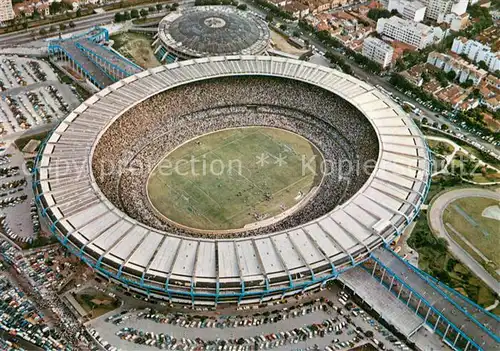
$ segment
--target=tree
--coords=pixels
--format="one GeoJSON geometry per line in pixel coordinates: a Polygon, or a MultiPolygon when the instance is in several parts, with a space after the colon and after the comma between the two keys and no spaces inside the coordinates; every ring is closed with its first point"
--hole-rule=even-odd
{"type": "Polygon", "coordinates": [[[421,123],[423,124],[427,124],[428,122],[428,120],[425,116],[423,119],[422,117],[421,123]]]}
{"type": "Polygon", "coordinates": [[[75,28],[76,26],[76,24],[72,21],[69,22],[69,27],[71,28],[75,28]]]}
{"type": "Polygon", "coordinates": [[[79,17],[83,16],[82,15],[82,12],[80,8],[78,8],[76,12],[76,16],[79,17]]]}
{"type": "Polygon", "coordinates": [[[66,29],[66,25],[63,23],[62,22],[59,26],[59,28],[62,32],[63,31],[66,29]]]}
{"type": "Polygon", "coordinates": [[[171,9],[175,11],[179,6],[179,3],[174,3],[171,5],[171,9]]]}
{"type": "Polygon", "coordinates": [[[148,9],[149,12],[155,12],[156,11],[156,7],[154,6],[149,6],[148,9]]]}
{"type": "Polygon", "coordinates": [[[125,11],[123,15],[123,20],[130,20],[131,18],[131,13],[129,11],[125,11]]]}
{"type": "Polygon", "coordinates": [[[161,4],[156,4],[156,9],[157,11],[161,11],[163,9],[163,5],[161,4]]]}
{"type": "Polygon", "coordinates": [[[370,9],[367,15],[367,17],[375,21],[378,21],[379,18],[387,18],[391,17],[391,12],[386,9],[381,9],[373,8],[375,9],[370,9]]]}
{"type": "Polygon", "coordinates": [[[51,27],[50,25],[49,32],[53,32],[57,31],[57,30],[56,26],[52,25],[51,27]]]}
{"type": "Polygon", "coordinates": [[[247,10],[247,4],[243,3],[241,4],[240,4],[236,7],[240,10],[245,11],[247,10]]]}
{"type": "Polygon", "coordinates": [[[274,18],[272,14],[270,13],[268,13],[265,18],[266,21],[268,22],[272,22],[274,18]]]}
{"type": "Polygon", "coordinates": [[[136,19],[134,18],[139,18],[139,11],[136,9],[132,9],[130,14],[131,16],[131,18],[136,19]]]}
{"type": "Polygon", "coordinates": [[[486,63],[486,62],[482,60],[477,63],[479,64],[477,64],[480,69],[483,69],[487,71],[489,68],[486,63]]]}
{"type": "Polygon", "coordinates": [[[280,24],[280,29],[284,31],[288,30],[287,29],[287,25],[285,24],[280,24]]]}
{"type": "Polygon", "coordinates": [[[123,21],[124,19],[123,15],[120,13],[115,13],[114,18],[114,22],[118,23],[123,21]]]}
{"type": "Polygon", "coordinates": [[[456,72],[455,72],[452,70],[450,70],[450,71],[446,73],[446,76],[449,81],[451,81],[455,80],[456,76],[456,72]]]}
{"type": "Polygon", "coordinates": [[[145,17],[149,14],[147,10],[145,9],[141,9],[140,11],[140,15],[141,17],[145,17]]]}
{"type": "Polygon", "coordinates": [[[441,127],[442,130],[445,131],[449,129],[448,125],[446,124],[442,124],[441,127]]]}
{"type": "Polygon", "coordinates": [[[43,36],[47,34],[47,30],[43,28],[41,29],[40,29],[39,33],[42,37],[43,36]]]}
{"type": "Polygon", "coordinates": [[[470,79],[468,79],[460,85],[464,88],[468,88],[473,86],[474,84],[472,80],[470,79]]]}

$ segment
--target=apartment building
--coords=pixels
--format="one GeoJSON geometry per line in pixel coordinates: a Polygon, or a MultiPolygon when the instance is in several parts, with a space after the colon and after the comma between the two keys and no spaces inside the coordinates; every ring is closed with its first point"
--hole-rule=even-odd
{"type": "Polygon", "coordinates": [[[399,0],[389,0],[388,5],[388,10],[391,11],[395,10],[402,15],[403,19],[411,20],[412,21],[419,22],[423,21],[425,16],[426,10],[426,6],[419,1],[399,0]]]}
{"type": "Polygon", "coordinates": [[[436,42],[438,42],[443,38],[445,34],[441,28],[437,27],[431,27],[423,24],[393,16],[389,18],[380,18],[377,23],[377,32],[386,37],[391,39],[396,40],[415,47],[418,49],[422,49],[436,42]]]}
{"type": "Polygon", "coordinates": [[[0,24],[2,24],[7,21],[12,20],[14,17],[14,13],[12,4],[11,0],[0,0],[0,24]]]}
{"type": "Polygon", "coordinates": [[[422,0],[423,3],[427,8],[425,16],[426,18],[437,21],[437,23],[443,23],[447,14],[453,13],[459,15],[466,13],[467,8],[468,4],[468,0],[422,0]]]}
{"type": "Polygon", "coordinates": [[[488,44],[484,44],[478,41],[474,40],[470,40],[464,37],[458,37],[454,39],[452,46],[451,51],[460,55],[465,54],[472,61],[477,63],[481,61],[484,61],[488,68],[488,71],[493,72],[500,70],[500,52],[492,52],[491,48],[488,44]]]}
{"type": "Polygon", "coordinates": [[[390,45],[379,39],[374,37],[370,37],[365,39],[363,43],[362,54],[366,57],[375,62],[379,63],[384,68],[388,67],[391,64],[394,50],[390,45]]]}
{"type": "Polygon", "coordinates": [[[488,72],[482,69],[477,68],[477,67],[461,58],[456,58],[449,55],[433,51],[428,56],[427,63],[431,64],[440,69],[446,72],[453,71],[456,73],[457,80],[461,83],[463,83],[468,80],[472,80],[473,84],[476,85],[480,84],[482,80],[488,76],[488,72]]]}

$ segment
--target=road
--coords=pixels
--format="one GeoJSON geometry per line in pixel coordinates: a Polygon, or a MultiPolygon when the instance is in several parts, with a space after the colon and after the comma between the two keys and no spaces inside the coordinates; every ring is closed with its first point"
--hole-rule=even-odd
{"type": "Polygon", "coordinates": [[[428,215],[430,227],[437,235],[447,240],[449,244],[449,248],[458,259],[468,267],[487,285],[498,294],[500,293],[500,289],[499,282],[488,272],[484,269],[482,265],[475,260],[472,256],[459,245],[455,241],[448,232],[443,221],[443,213],[446,207],[452,202],[458,199],[466,197],[483,197],[496,199],[500,202],[500,193],[484,189],[474,188],[468,188],[449,191],[440,196],[431,204],[428,215]]]}
{"type": "MultiPolygon", "coordinates": [[[[80,31],[86,29],[91,28],[97,25],[103,25],[113,23],[115,13],[133,9],[138,9],[147,7],[151,4],[143,4],[143,5],[126,8],[121,8],[116,10],[112,10],[102,14],[95,14],[79,18],[72,19],[56,23],[57,24],[48,24],[36,28],[37,33],[42,28],[47,29],[54,25],[58,25],[62,23],[68,24],[69,22],[73,22],[76,26],[73,28],[68,28],[61,33],[65,34],[80,31]]],[[[30,29],[11,33],[0,35],[0,48],[14,46],[28,43],[34,40],[32,32],[36,29],[32,28],[30,29]]],[[[165,4],[170,3],[177,2],[181,5],[185,5],[194,4],[194,0],[184,0],[176,1],[171,0],[167,1],[160,1],[159,3],[165,4]]]]}

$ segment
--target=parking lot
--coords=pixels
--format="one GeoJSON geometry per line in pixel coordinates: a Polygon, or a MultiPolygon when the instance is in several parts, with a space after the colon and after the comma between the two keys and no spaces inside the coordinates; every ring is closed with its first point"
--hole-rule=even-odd
{"type": "Polygon", "coordinates": [[[64,117],[80,102],[71,86],[60,83],[56,74],[48,63],[43,60],[14,56],[0,55],[0,134],[6,135],[21,132],[35,126],[54,121],[64,117]]]}
{"type": "Polygon", "coordinates": [[[11,239],[19,243],[31,243],[33,239],[38,233],[40,229],[40,225],[38,215],[34,204],[33,193],[31,190],[31,177],[25,165],[25,161],[22,154],[12,145],[7,148],[0,147],[0,227],[5,234],[11,239]]]}
{"type": "Polygon", "coordinates": [[[127,303],[121,308],[95,319],[87,324],[90,332],[108,350],[150,350],[157,349],[194,350],[258,350],[262,349],[293,350],[317,349],[322,350],[342,350],[367,343],[379,343],[379,347],[405,350],[409,348],[352,302],[345,292],[336,292],[324,291],[317,299],[299,304],[295,307],[283,307],[246,316],[209,314],[189,315],[179,312],[161,312],[150,309],[128,309],[127,303]]]}

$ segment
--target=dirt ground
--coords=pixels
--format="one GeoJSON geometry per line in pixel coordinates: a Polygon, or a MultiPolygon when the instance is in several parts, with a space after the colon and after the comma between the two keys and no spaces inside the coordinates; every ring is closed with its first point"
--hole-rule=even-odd
{"type": "Polygon", "coordinates": [[[158,67],[160,63],[154,55],[154,50],[151,46],[153,41],[150,36],[143,34],[126,32],[128,33],[123,33],[110,37],[114,41],[113,48],[142,67],[147,68],[158,67]]]}
{"type": "Polygon", "coordinates": [[[288,43],[285,37],[284,37],[278,33],[272,30],[270,30],[272,43],[273,43],[274,48],[280,51],[299,56],[306,52],[308,51],[306,50],[302,50],[295,47],[288,43]]]}

